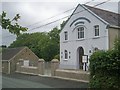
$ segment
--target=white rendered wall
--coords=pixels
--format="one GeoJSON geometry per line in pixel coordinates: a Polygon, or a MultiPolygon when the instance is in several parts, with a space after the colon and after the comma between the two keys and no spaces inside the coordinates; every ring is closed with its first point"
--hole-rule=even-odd
{"type": "MultiPolygon", "coordinates": [[[[97,18],[89,12],[88,11],[84,11],[78,14],[72,15],[72,16],[67,23],[62,31],[61,30],[60,37],[60,68],[69,69],[78,69],[79,67],[78,59],[77,50],[79,47],[83,47],[84,51],[84,54],[89,56],[93,53],[89,53],[89,50],[94,51],[92,50],[96,47],[101,50],[108,50],[108,29],[107,31],[106,27],[105,23],[104,23],[97,18]],[[83,24],[78,24],[81,25],[85,26],[85,38],[81,40],[78,40],[77,37],[77,31],[75,29],[76,26],[74,24],[79,21],[83,21],[85,23],[83,24]],[[100,37],[96,38],[94,38],[94,25],[99,25],[100,31],[100,37]],[[70,27],[70,24],[76,19],[80,17],[85,17],[91,21],[90,23],[87,21],[83,19],[81,19],[77,21],[70,27]],[[64,57],[64,50],[66,50],[71,53],[70,54],[68,53],[69,54],[68,57],[70,56],[71,57],[67,59],[69,60],[65,60],[64,57]],[[68,33],[68,41],[65,41],[64,38],[64,32],[67,31],[68,33]],[[62,54],[61,53],[62,51],[62,54]],[[61,57],[62,56],[62,59],[61,57]]],[[[84,9],[83,7],[79,6],[74,13],[78,12],[84,9]]]]}

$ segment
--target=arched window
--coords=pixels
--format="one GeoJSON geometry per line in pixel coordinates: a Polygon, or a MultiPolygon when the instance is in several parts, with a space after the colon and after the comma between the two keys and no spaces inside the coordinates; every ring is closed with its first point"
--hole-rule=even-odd
{"type": "Polygon", "coordinates": [[[68,54],[67,50],[64,51],[65,57],[65,59],[68,59],[68,54]]]}
{"type": "Polygon", "coordinates": [[[78,40],[79,39],[84,38],[84,27],[78,27],[77,30],[78,35],[77,33],[78,40]]]}
{"type": "Polygon", "coordinates": [[[66,41],[67,39],[68,41],[68,32],[66,30],[64,33],[65,37],[64,35],[66,41]]]}

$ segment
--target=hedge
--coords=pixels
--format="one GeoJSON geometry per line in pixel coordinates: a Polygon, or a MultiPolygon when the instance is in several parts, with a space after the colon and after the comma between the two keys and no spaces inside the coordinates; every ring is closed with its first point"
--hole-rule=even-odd
{"type": "Polygon", "coordinates": [[[90,88],[120,88],[120,40],[118,40],[115,44],[114,48],[113,50],[105,51],[99,51],[92,54],[94,55],[91,55],[90,60],[90,88]]]}

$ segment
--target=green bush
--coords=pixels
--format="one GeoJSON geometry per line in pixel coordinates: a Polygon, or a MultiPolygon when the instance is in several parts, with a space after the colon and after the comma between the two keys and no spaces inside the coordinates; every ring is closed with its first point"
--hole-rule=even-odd
{"type": "Polygon", "coordinates": [[[54,59],[56,59],[60,60],[60,55],[58,54],[56,55],[55,55],[54,59]]]}
{"type": "Polygon", "coordinates": [[[119,46],[120,44],[120,40],[118,40],[116,45],[116,43],[115,42],[115,48],[113,50],[105,51],[99,51],[92,54],[94,55],[91,55],[90,60],[90,87],[93,88],[120,88],[120,56],[119,52],[120,54],[120,49],[116,47],[117,46],[119,46]]]}

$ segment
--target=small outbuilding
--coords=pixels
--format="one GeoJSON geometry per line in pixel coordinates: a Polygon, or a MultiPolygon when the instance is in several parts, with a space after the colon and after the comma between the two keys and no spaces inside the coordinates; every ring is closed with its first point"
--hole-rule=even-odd
{"type": "Polygon", "coordinates": [[[2,53],[2,73],[11,74],[9,73],[14,73],[16,70],[17,63],[21,60],[23,61],[23,65],[26,66],[37,66],[38,64],[38,60],[39,60],[38,56],[37,56],[27,47],[19,47],[17,48],[8,48],[3,50],[2,53]]]}

